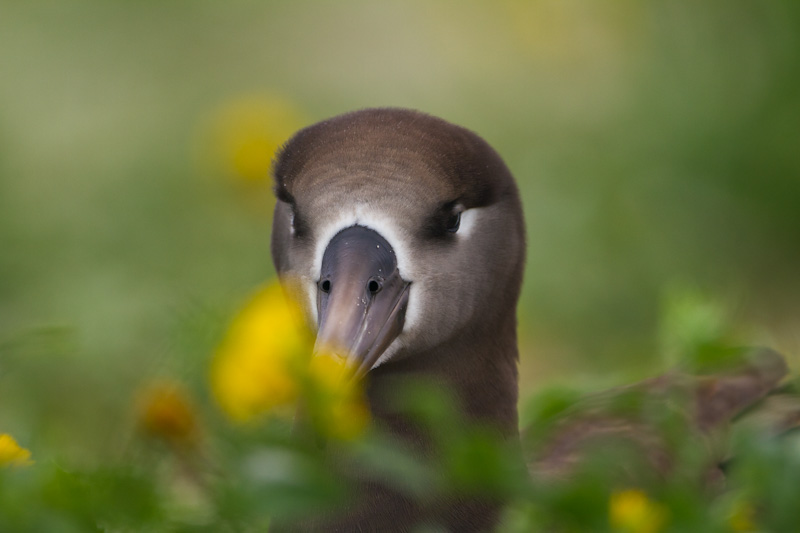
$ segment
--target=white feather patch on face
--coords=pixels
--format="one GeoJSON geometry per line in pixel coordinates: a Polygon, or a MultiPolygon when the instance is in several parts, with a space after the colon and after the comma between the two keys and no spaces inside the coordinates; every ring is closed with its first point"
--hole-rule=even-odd
{"type": "Polygon", "coordinates": [[[484,208],[473,208],[465,210],[461,213],[460,224],[458,231],[456,234],[459,239],[467,239],[472,233],[477,224],[477,221],[483,209],[484,208]]]}
{"type": "Polygon", "coordinates": [[[315,281],[309,281],[307,284],[303,284],[301,288],[305,294],[308,304],[308,309],[314,324],[319,325],[319,321],[317,305],[317,287],[315,281]]]}
{"type": "Polygon", "coordinates": [[[317,280],[320,276],[323,255],[333,237],[341,231],[351,226],[358,225],[374,230],[387,240],[394,250],[396,255],[398,268],[403,278],[409,281],[413,281],[413,266],[410,261],[410,256],[407,245],[395,223],[383,213],[362,204],[356,206],[349,210],[341,212],[337,218],[326,223],[318,232],[318,237],[315,247],[312,268],[317,280]]]}
{"type": "MultiPolygon", "coordinates": [[[[340,231],[355,225],[363,226],[378,232],[394,249],[400,274],[405,281],[411,282],[408,307],[406,311],[404,328],[400,334],[388,347],[371,368],[377,367],[392,359],[396,353],[414,337],[417,329],[423,320],[423,312],[427,295],[424,272],[413,260],[410,244],[396,222],[379,209],[363,204],[358,205],[339,210],[336,217],[328,220],[318,231],[313,254],[313,261],[307,273],[309,282],[303,285],[313,317],[318,326],[319,319],[317,309],[317,284],[320,278],[323,255],[330,242],[340,231]]],[[[461,215],[460,226],[456,236],[459,240],[468,239],[474,231],[483,210],[478,208],[465,210],[461,215]]]]}
{"type": "Polygon", "coordinates": [[[403,346],[404,342],[403,339],[402,334],[392,342],[376,361],[373,365],[370,370],[376,368],[386,362],[391,360],[399,349],[403,346]]]}

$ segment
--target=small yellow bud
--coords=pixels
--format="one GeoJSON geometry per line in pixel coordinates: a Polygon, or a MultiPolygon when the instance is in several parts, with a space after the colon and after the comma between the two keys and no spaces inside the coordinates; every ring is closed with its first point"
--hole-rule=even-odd
{"type": "Polygon", "coordinates": [[[729,518],[728,522],[733,531],[740,532],[757,531],[758,528],[755,522],[756,508],[749,502],[744,500],[740,500],[735,503],[732,514],[729,518]]]}
{"type": "Polygon", "coordinates": [[[140,393],[138,405],[138,422],[142,431],[149,436],[158,438],[174,444],[191,444],[198,437],[198,426],[196,417],[187,394],[178,383],[163,382],[150,385],[140,393]]]}
{"type": "Polygon", "coordinates": [[[610,500],[609,509],[610,524],[615,531],[627,533],[658,533],[666,522],[666,511],[663,506],[650,500],[644,492],[634,489],[630,489],[613,493],[610,500]]]}

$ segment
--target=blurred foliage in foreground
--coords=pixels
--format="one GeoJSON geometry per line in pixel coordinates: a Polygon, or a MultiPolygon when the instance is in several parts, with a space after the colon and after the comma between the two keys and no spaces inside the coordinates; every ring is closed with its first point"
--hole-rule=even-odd
{"type": "MultiPolygon", "coordinates": [[[[800,525],[796,509],[800,471],[800,441],[746,430],[736,433],[729,451],[735,457],[725,489],[710,487],[706,475],[711,455],[700,437],[675,415],[672,396],[642,402],[634,395],[624,395],[615,409],[643,415],[661,428],[676,458],[674,469],[656,474],[626,446],[601,448],[568,478],[530,477],[518,458],[519,445],[499,442],[487,428],[467,424],[446,391],[427,383],[403,383],[393,390],[397,410],[411,417],[433,438],[435,453],[422,459],[368,421],[359,384],[348,380],[334,359],[323,356],[309,360],[310,337],[299,324],[295,308],[285,304],[276,285],[259,290],[232,323],[205,377],[183,380],[168,376],[144,385],[125,411],[113,414],[126,420],[131,431],[117,448],[80,462],[66,453],[71,443],[61,440],[56,448],[34,450],[33,458],[8,435],[0,435],[0,531],[264,531],[273,520],[290,521],[336,510],[356,496],[351,480],[326,460],[333,449],[367,479],[385,484],[409,498],[424,502],[460,494],[508,501],[500,531],[580,531],[628,533],[764,531],[795,531],[800,525]],[[299,428],[293,418],[299,404],[307,422],[299,428]],[[638,473],[620,478],[620,470],[638,473]]],[[[726,341],[703,317],[707,302],[690,305],[682,298],[669,312],[664,336],[682,340],[682,358],[697,368],[721,365],[716,350],[726,341]]],[[[559,417],[577,405],[583,390],[546,389],[528,401],[522,424],[529,430],[525,442],[541,440],[559,417]]],[[[104,416],[87,413],[89,424],[104,425],[104,416]]],[[[16,369],[22,384],[37,378],[16,369]]]]}

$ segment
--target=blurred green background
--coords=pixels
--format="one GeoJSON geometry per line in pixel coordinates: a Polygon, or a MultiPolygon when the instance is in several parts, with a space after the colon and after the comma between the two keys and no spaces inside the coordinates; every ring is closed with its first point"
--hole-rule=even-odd
{"type": "Polygon", "coordinates": [[[0,426],[34,448],[79,432],[99,448],[121,441],[119,413],[144,377],[168,373],[202,383],[208,361],[232,312],[272,271],[268,248],[272,201],[266,170],[271,151],[295,129],[345,111],[372,106],[403,106],[422,110],[475,130],[497,148],[517,178],[524,195],[529,251],[520,318],[523,394],[544,382],[629,379],[665,368],[662,314],[687,298],[707,302],[711,324],[737,338],[776,347],[797,363],[800,347],[800,4],[793,0],[754,3],[742,0],[690,1],[405,1],[401,2],[29,1],[0,0],[0,426]],[[108,427],[96,428],[97,417],[108,419],[108,427]]]}

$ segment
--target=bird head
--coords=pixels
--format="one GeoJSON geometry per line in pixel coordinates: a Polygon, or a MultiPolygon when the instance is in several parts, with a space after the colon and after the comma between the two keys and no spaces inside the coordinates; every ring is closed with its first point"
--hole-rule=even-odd
{"type": "Polygon", "coordinates": [[[290,295],[300,303],[317,336],[315,351],[339,355],[361,376],[377,366],[425,352],[461,334],[466,328],[491,330],[507,319],[513,320],[524,263],[524,227],[519,197],[512,175],[495,151],[476,134],[432,116],[404,109],[368,109],[335,117],[299,131],[278,153],[273,170],[277,200],[272,231],[272,254],[277,272],[290,295]]]}

